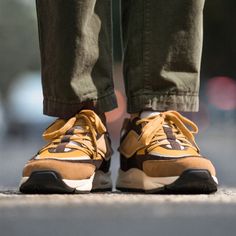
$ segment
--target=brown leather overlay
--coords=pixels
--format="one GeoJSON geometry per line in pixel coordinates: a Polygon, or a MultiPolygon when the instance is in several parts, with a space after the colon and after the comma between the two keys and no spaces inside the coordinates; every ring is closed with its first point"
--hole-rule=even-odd
{"type": "Polygon", "coordinates": [[[212,175],[215,175],[215,170],[212,164],[209,160],[202,157],[182,157],[180,158],[162,157],[150,155],[135,155],[130,158],[127,158],[122,155],[120,157],[120,166],[121,170],[126,171],[132,168],[136,168],[142,170],[149,176],[154,177],[177,176],[179,176],[184,170],[189,169],[205,169],[209,170],[212,175]]]}
{"type": "Polygon", "coordinates": [[[171,146],[174,150],[181,150],[180,144],[176,141],[176,138],[171,128],[169,127],[163,127],[163,129],[167,137],[167,139],[169,142],[171,146]]]}
{"type": "Polygon", "coordinates": [[[137,168],[141,170],[143,170],[143,163],[144,161],[153,160],[168,160],[177,159],[175,158],[167,157],[163,157],[146,154],[144,155],[138,155],[136,154],[129,158],[126,158],[124,155],[120,154],[120,166],[121,170],[126,171],[132,168],[137,168]]]}

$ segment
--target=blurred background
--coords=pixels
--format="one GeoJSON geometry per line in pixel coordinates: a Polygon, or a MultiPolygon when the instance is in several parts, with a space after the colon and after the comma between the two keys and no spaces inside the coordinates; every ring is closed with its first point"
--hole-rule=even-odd
{"type": "MultiPolygon", "coordinates": [[[[33,0],[0,0],[0,7],[0,161],[0,189],[16,188],[19,182],[23,165],[43,144],[40,135],[53,119],[42,115],[42,98],[40,71],[40,62],[35,4],[33,0]]],[[[236,186],[236,174],[235,170],[236,162],[236,60],[236,28],[236,0],[206,0],[204,15],[204,44],[201,79],[200,104],[200,112],[185,114],[197,123],[200,129],[200,134],[196,137],[203,154],[211,159],[216,165],[221,186],[236,186]]],[[[114,71],[114,77],[116,92],[119,102],[119,108],[107,114],[111,134],[114,141],[113,146],[116,151],[118,143],[119,130],[126,110],[121,67],[121,52],[119,18],[119,0],[114,0],[114,56],[115,60],[114,71]]],[[[112,164],[113,178],[115,179],[118,166],[118,154],[115,153],[112,164]]]]}

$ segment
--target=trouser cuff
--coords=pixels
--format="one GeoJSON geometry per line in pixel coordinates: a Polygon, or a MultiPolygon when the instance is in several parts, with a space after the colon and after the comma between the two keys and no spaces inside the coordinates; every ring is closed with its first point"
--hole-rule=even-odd
{"type": "Polygon", "coordinates": [[[82,102],[71,102],[59,101],[55,99],[45,97],[44,100],[43,104],[44,104],[43,112],[45,115],[63,118],[64,119],[66,119],[74,115],[82,109],[90,109],[95,110],[98,114],[110,111],[116,108],[117,106],[117,102],[116,97],[114,93],[113,93],[106,96],[96,99],[82,102]]]}
{"type": "Polygon", "coordinates": [[[168,95],[164,94],[164,95],[159,94],[157,95],[145,95],[135,96],[128,99],[128,113],[135,113],[139,112],[143,110],[153,110],[160,111],[175,110],[181,112],[197,112],[199,109],[199,96],[196,94],[172,95],[168,95]]]}

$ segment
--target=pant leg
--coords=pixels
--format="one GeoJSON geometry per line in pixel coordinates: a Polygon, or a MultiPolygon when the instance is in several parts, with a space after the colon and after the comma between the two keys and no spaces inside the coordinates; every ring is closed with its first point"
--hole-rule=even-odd
{"type": "Polygon", "coordinates": [[[44,114],[52,116],[67,117],[71,116],[84,107],[94,105],[99,112],[103,112],[111,110],[117,106],[112,78],[112,42],[111,9],[111,0],[36,0],[37,6],[40,44],[42,67],[42,80],[44,99],[44,114]]]}
{"type": "Polygon", "coordinates": [[[200,66],[202,47],[202,27],[204,0],[122,0],[122,23],[123,35],[124,57],[124,76],[127,96],[128,98],[128,113],[138,112],[144,109],[163,110],[167,110],[172,109],[180,111],[197,111],[199,100],[198,95],[200,66]]]}

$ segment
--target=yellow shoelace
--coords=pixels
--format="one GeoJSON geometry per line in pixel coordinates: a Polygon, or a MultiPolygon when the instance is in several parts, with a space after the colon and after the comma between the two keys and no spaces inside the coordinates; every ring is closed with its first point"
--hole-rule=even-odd
{"type": "Polygon", "coordinates": [[[97,158],[99,154],[104,157],[104,153],[100,152],[97,145],[97,140],[96,138],[97,134],[102,134],[106,132],[106,129],[99,117],[91,110],[84,110],[79,113],[73,117],[66,121],[62,119],[56,120],[43,134],[43,138],[48,141],[50,141],[50,143],[40,150],[40,153],[50,148],[56,148],[60,144],[62,139],[65,137],[67,131],[74,128],[73,135],[70,136],[70,141],[73,141],[79,144],[77,145],[66,144],[66,148],[81,150],[82,151],[93,158],[97,158]],[[81,129],[75,127],[77,126],[83,127],[81,129]]]}
{"type": "Polygon", "coordinates": [[[182,146],[191,147],[195,149],[195,150],[199,152],[199,149],[195,142],[194,134],[198,133],[198,128],[196,124],[175,111],[167,111],[150,117],[141,119],[136,122],[136,125],[143,124],[142,132],[139,140],[144,146],[148,146],[148,151],[150,151],[156,147],[161,145],[165,145],[169,144],[165,133],[163,129],[163,125],[168,125],[172,130],[177,140],[179,140],[182,146]],[[193,129],[191,131],[185,126],[187,125],[193,129]]]}

